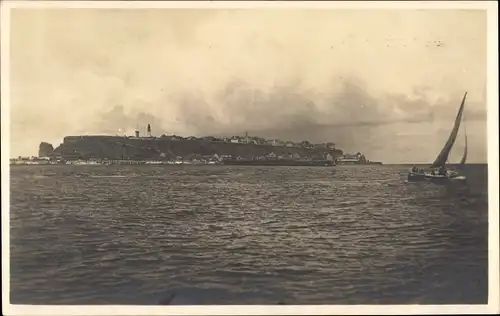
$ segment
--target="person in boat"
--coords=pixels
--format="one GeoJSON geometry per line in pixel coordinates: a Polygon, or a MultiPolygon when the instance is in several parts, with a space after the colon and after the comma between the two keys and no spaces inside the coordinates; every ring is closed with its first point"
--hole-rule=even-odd
{"type": "Polygon", "coordinates": [[[438,174],[444,176],[448,175],[447,174],[447,172],[445,168],[443,167],[445,166],[441,166],[439,169],[438,174]]]}
{"type": "Polygon", "coordinates": [[[413,173],[417,173],[418,171],[417,167],[415,166],[414,165],[411,169],[412,174],[413,173]]]}

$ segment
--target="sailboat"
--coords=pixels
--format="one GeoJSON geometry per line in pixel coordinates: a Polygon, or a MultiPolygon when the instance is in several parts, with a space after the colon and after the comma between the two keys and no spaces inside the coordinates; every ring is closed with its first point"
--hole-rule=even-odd
{"type": "MultiPolygon", "coordinates": [[[[437,180],[465,180],[465,177],[461,175],[456,171],[450,170],[446,170],[445,166],[448,161],[448,157],[452,149],[457,137],[460,126],[462,120],[467,92],[465,93],[456,117],[453,128],[446,143],[430,167],[432,172],[425,172],[422,170],[415,170],[416,168],[411,169],[408,174],[408,181],[437,180]],[[435,169],[439,169],[437,173],[435,169]]],[[[467,142],[466,144],[465,151],[460,165],[464,164],[467,158],[467,142]]]]}

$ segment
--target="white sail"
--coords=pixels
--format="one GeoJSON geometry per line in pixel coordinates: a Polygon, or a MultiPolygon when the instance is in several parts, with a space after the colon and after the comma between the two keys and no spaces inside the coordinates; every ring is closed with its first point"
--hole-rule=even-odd
{"type": "Polygon", "coordinates": [[[467,97],[467,92],[465,92],[463,99],[456,117],[455,121],[454,126],[447,141],[439,154],[431,166],[432,167],[440,167],[444,166],[448,158],[450,152],[455,142],[459,129],[461,121],[465,103],[466,95],[467,97]]]}

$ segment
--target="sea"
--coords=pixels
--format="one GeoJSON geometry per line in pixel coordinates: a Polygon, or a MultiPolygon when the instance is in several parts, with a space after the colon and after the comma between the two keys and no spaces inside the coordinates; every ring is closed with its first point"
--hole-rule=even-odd
{"type": "Polygon", "coordinates": [[[44,166],[11,166],[10,171],[10,304],[100,305],[303,304],[488,304],[488,214],[487,165],[467,165],[463,173],[469,178],[463,184],[410,183],[406,181],[407,165],[312,167],[265,167],[208,165],[85,166],[48,165],[44,166]]]}

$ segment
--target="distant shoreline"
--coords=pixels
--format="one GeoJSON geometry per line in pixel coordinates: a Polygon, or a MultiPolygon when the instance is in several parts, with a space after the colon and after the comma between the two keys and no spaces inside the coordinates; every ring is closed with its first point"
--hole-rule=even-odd
{"type": "MultiPolygon", "coordinates": [[[[116,166],[213,166],[222,166],[229,167],[227,166],[256,167],[309,167],[298,165],[292,166],[284,164],[285,165],[246,165],[214,164],[207,164],[185,163],[180,164],[158,163],[127,163],[119,164],[121,163],[113,164],[87,164],[81,163],[83,164],[10,164],[10,166],[20,167],[43,166],[91,166],[98,167],[103,166],[107,167],[116,166]]],[[[338,168],[344,167],[348,168],[365,167],[369,166],[372,167],[378,167],[401,166],[409,167],[414,166],[428,166],[431,164],[423,164],[401,163],[386,163],[384,164],[355,164],[347,165],[338,164],[334,167],[338,168]]],[[[488,163],[467,163],[466,166],[479,166],[488,165],[488,163]]],[[[459,165],[458,163],[456,164],[449,164],[448,166],[454,167],[459,165]]]]}

